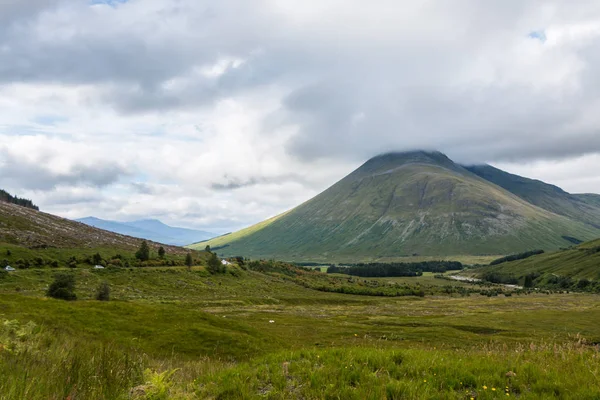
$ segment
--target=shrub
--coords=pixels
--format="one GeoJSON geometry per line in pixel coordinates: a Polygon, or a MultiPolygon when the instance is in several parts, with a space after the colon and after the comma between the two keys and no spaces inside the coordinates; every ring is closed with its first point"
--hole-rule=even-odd
{"type": "Polygon", "coordinates": [[[108,283],[109,282],[103,281],[99,286],[96,293],[96,300],[103,301],[109,301],[110,295],[110,287],[108,283]]]}
{"type": "Polygon", "coordinates": [[[70,274],[61,273],[56,275],[54,281],[50,285],[47,291],[46,295],[54,298],[66,300],[76,300],[76,294],[74,293],[75,287],[75,279],[74,275],[70,274]]]}
{"type": "Polygon", "coordinates": [[[578,289],[584,289],[586,288],[590,285],[590,281],[588,279],[584,278],[583,278],[578,281],[577,286],[578,289]]]}
{"type": "Polygon", "coordinates": [[[118,267],[122,267],[123,265],[123,263],[121,259],[115,258],[108,263],[112,266],[118,267]]]}
{"type": "Polygon", "coordinates": [[[158,251],[158,255],[161,259],[164,258],[166,252],[163,246],[159,247],[158,251]]]}
{"type": "Polygon", "coordinates": [[[76,268],[78,263],[76,258],[75,256],[71,256],[68,261],[67,264],[68,267],[71,268],[76,268]]]}

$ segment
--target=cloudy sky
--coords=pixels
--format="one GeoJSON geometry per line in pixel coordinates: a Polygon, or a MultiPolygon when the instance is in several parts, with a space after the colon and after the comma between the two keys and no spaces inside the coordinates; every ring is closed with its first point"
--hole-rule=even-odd
{"type": "Polygon", "coordinates": [[[488,162],[509,171],[551,182],[573,192],[600,192],[600,1],[573,1],[505,0],[501,1],[299,0],[1,0],[0,5],[0,187],[34,200],[43,210],[70,218],[92,215],[119,221],[152,216],[171,224],[224,232],[239,228],[291,208],[334,183],[371,156],[391,150],[437,149],[464,163],[488,162]]]}

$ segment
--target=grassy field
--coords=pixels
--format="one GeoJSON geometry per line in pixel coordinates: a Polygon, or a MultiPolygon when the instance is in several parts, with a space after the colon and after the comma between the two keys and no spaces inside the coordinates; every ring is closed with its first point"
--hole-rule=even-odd
{"type": "Polygon", "coordinates": [[[56,271],[50,268],[19,270],[0,279],[0,363],[0,399],[166,399],[171,398],[268,399],[466,399],[523,398],[600,399],[600,354],[594,344],[600,343],[600,296],[580,294],[536,294],[487,297],[478,294],[443,296],[433,286],[453,283],[426,275],[416,278],[382,278],[380,284],[422,286],[435,295],[391,297],[351,295],[314,290],[282,273],[263,273],[231,267],[227,274],[209,275],[203,267],[173,268],[118,268],[99,271],[83,268],[68,270],[76,276],[78,301],[67,302],[43,296],[56,271]],[[104,280],[111,286],[111,302],[93,301],[96,287],[104,280]]]}

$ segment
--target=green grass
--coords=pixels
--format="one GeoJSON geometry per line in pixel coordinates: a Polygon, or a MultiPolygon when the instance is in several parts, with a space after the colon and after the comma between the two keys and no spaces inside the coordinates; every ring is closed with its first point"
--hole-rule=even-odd
{"type": "Polygon", "coordinates": [[[533,256],[525,259],[475,269],[470,272],[474,275],[479,276],[489,272],[493,272],[506,276],[514,276],[523,284],[526,275],[533,274],[535,278],[534,282],[537,287],[561,287],[556,285],[552,285],[550,281],[557,278],[567,278],[572,283],[562,289],[574,289],[580,279],[590,280],[590,288],[597,286],[600,281],[600,239],[555,252],[551,252],[533,256]]]}
{"type": "Polygon", "coordinates": [[[266,398],[273,399],[400,399],[494,399],[515,397],[522,399],[598,399],[600,382],[597,352],[583,345],[556,346],[546,345],[530,347],[518,346],[508,353],[505,348],[493,346],[458,351],[410,349],[398,350],[383,350],[357,347],[328,350],[307,350],[279,353],[215,373],[201,378],[197,392],[200,398],[256,399],[266,398]]]}
{"type": "MultiPolygon", "coordinates": [[[[27,262],[30,267],[37,267],[40,263],[44,266],[50,266],[53,262],[57,263],[58,267],[63,267],[67,266],[70,259],[74,257],[77,261],[77,265],[81,267],[91,266],[86,260],[97,253],[101,255],[102,259],[101,264],[106,265],[110,264],[111,260],[120,259],[121,264],[127,262],[134,266],[139,262],[135,256],[136,250],[131,250],[109,246],[96,246],[81,248],[59,248],[55,247],[41,248],[31,248],[3,242],[0,242],[0,268],[6,264],[17,268],[21,261],[27,262]]],[[[150,265],[157,264],[166,264],[171,262],[180,265],[184,264],[186,252],[181,249],[174,253],[167,247],[166,253],[163,259],[158,257],[157,249],[152,249],[150,252],[151,259],[146,263],[150,265]]],[[[206,252],[202,251],[198,251],[193,254],[195,261],[202,264],[206,264],[208,256],[206,252]]]]}
{"type": "MultiPolygon", "coordinates": [[[[0,333],[0,399],[91,398],[95,399],[286,398],[459,399],[468,398],[466,391],[478,399],[496,398],[482,386],[496,387],[503,397],[504,387],[509,385],[511,397],[523,398],[598,399],[598,351],[580,340],[599,343],[600,297],[586,294],[489,296],[442,296],[437,292],[424,298],[359,296],[317,291],[299,284],[283,273],[236,270],[223,275],[209,275],[203,267],[186,267],[92,270],[86,267],[68,271],[76,275],[78,301],[68,302],[45,298],[44,293],[56,270],[50,269],[19,270],[0,279],[0,321],[18,320],[21,327],[32,321],[38,326],[18,339],[21,352],[7,351],[16,341],[0,333]],[[106,280],[111,288],[111,302],[92,301],[98,283],[106,280]],[[512,370],[517,376],[507,380],[504,374],[512,370]]],[[[426,274],[408,283],[425,287],[451,283],[426,274]]]]}

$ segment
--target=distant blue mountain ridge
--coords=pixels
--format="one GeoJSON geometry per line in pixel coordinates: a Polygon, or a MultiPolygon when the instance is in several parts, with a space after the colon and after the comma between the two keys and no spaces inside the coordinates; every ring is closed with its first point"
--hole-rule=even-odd
{"type": "Polygon", "coordinates": [[[87,225],[113,232],[121,234],[149,240],[165,244],[172,245],[182,246],[209,239],[219,235],[205,231],[183,228],[169,226],[156,219],[147,219],[124,222],[105,220],[91,216],[75,220],[87,225]]]}

